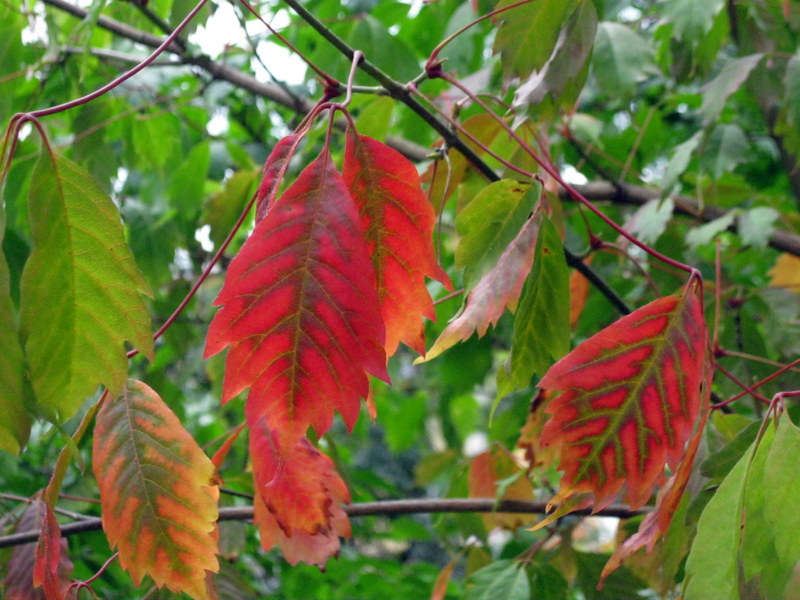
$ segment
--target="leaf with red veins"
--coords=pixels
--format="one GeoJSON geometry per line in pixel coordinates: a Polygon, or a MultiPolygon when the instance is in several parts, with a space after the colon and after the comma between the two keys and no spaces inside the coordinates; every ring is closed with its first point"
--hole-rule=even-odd
{"type": "Polygon", "coordinates": [[[369,373],[388,381],[384,343],[385,332],[379,308],[375,276],[353,200],[326,149],[273,204],[231,263],[216,304],[222,307],[215,315],[208,332],[205,354],[206,358],[228,347],[223,394],[223,403],[250,387],[245,410],[248,424],[252,425],[267,414],[272,431],[278,431],[280,451],[290,452],[311,424],[319,436],[331,427],[335,409],[340,412],[348,428],[352,428],[360,412],[360,400],[369,396],[369,373]]]}
{"type": "Polygon", "coordinates": [[[272,150],[264,166],[261,181],[257,190],[256,199],[256,208],[255,223],[261,221],[267,213],[277,193],[278,187],[285,171],[287,164],[296,148],[301,136],[293,133],[281,139],[272,150]]]}
{"type": "Polygon", "coordinates": [[[665,464],[674,472],[685,453],[685,445],[692,433],[701,408],[709,345],[697,281],[692,279],[682,295],[660,298],[620,319],[576,348],[552,367],[539,384],[540,388],[564,391],[547,406],[547,412],[552,415],[542,431],[542,444],[560,446],[559,469],[564,472],[554,505],[585,493],[591,497],[596,510],[608,505],[624,490],[624,500],[636,509],[651,497],[655,485],[665,482],[665,464]]]}
{"type": "Polygon", "coordinates": [[[60,537],[60,532],[52,510],[38,496],[28,506],[16,525],[15,532],[21,532],[39,529],[44,531],[38,544],[32,542],[14,547],[7,564],[7,574],[3,582],[5,600],[43,600],[64,598],[71,581],[70,576],[73,566],[67,554],[67,540],[60,537]],[[39,580],[34,584],[34,578],[38,572],[39,580]],[[38,549],[41,545],[42,551],[38,549]]]}
{"type": "Polygon", "coordinates": [[[277,432],[269,430],[264,418],[252,426],[250,432],[250,445],[255,486],[264,503],[288,537],[300,531],[311,534],[330,530],[331,508],[336,502],[349,502],[349,493],[346,486],[337,473],[331,459],[310,444],[306,438],[301,438],[290,452],[279,453],[276,438],[277,432]]]}
{"type": "Polygon", "coordinates": [[[500,257],[496,265],[484,275],[469,294],[464,308],[460,315],[450,322],[425,356],[424,360],[418,358],[416,362],[423,362],[431,360],[459,342],[466,341],[477,331],[480,338],[484,336],[490,325],[495,326],[507,307],[514,313],[526,279],[532,269],[542,216],[541,211],[537,208],[534,213],[500,257]]]}
{"type": "Polygon", "coordinates": [[[450,289],[450,279],[437,263],[433,246],[434,210],[421,188],[416,167],[397,151],[374,139],[350,133],[347,137],[346,153],[343,168],[343,177],[357,205],[376,275],[381,312],[386,329],[386,353],[391,357],[401,341],[421,354],[425,351],[423,317],[435,319],[433,303],[426,286],[426,277],[437,280],[450,289]]]}

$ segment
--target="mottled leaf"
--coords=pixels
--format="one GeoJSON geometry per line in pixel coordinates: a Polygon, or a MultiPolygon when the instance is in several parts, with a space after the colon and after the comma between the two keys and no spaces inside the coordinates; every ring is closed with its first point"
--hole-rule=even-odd
{"type": "Polygon", "coordinates": [[[141,382],[130,380],[118,398],[105,400],[97,416],[94,433],[93,466],[100,492],[103,526],[111,548],[118,548],[120,565],[129,571],[134,584],[140,585],[144,576],[149,575],[159,587],[165,586],[176,592],[184,592],[197,599],[207,598],[206,573],[218,571],[216,532],[218,489],[214,482],[216,468],[162,400],[153,390],[141,382]]]}
{"type": "MultiPolygon", "coordinates": [[[[7,563],[7,574],[3,582],[5,600],[49,600],[49,596],[42,587],[34,587],[34,570],[36,566],[36,543],[31,543],[15,546],[7,563]]],[[[24,532],[41,529],[47,515],[47,505],[37,496],[28,506],[15,527],[15,533],[24,532]]],[[[59,557],[56,570],[56,578],[58,582],[56,598],[64,596],[71,582],[70,577],[73,566],[67,555],[68,548],[66,539],[62,538],[58,541],[59,551],[59,557]]],[[[55,551],[50,551],[50,557],[55,556],[55,551]]]]}
{"type": "Polygon", "coordinates": [[[33,575],[33,586],[41,587],[48,600],[62,600],[66,597],[64,563],[71,564],[66,556],[66,544],[62,544],[60,528],[52,507],[48,503],[43,503],[42,508],[43,512],[41,526],[41,531],[36,548],[33,575]]]}
{"type": "MultiPolygon", "coordinates": [[[[527,77],[532,71],[541,69],[549,59],[556,45],[560,30],[574,10],[579,0],[538,0],[533,2],[516,7],[498,15],[495,19],[498,26],[494,44],[494,53],[500,53],[505,79],[516,77],[527,77]]],[[[496,7],[500,8],[512,4],[514,0],[501,0],[496,7]]]]}
{"type": "Polygon", "coordinates": [[[431,360],[460,341],[465,341],[477,331],[479,336],[484,336],[490,325],[495,325],[507,307],[514,312],[526,279],[533,265],[535,249],[542,217],[541,211],[537,210],[522,228],[517,236],[508,246],[498,260],[496,266],[486,274],[469,294],[464,308],[460,315],[450,322],[427,353],[424,360],[431,360]]]}
{"type": "Polygon", "coordinates": [[[343,171],[344,180],[358,208],[365,237],[375,271],[381,312],[386,331],[386,354],[391,357],[401,341],[422,354],[425,346],[423,317],[435,319],[432,300],[426,288],[426,277],[436,279],[450,288],[449,278],[436,261],[433,244],[434,211],[420,186],[416,167],[397,151],[371,138],[350,133],[347,137],[347,143],[343,171]]]}
{"type": "Polygon", "coordinates": [[[691,281],[682,295],[660,298],[620,319],[583,343],[553,366],[539,384],[543,389],[563,391],[546,408],[552,416],[543,429],[542,443],[560,445],[559,469],[565,471],[554,504],[586,495],[592,499],[596,509],[608,505],[624,490],[625,501],[635,508],[644,504],[652,494],[655,485],[665,482],[665,464],[674,471],[684,455],[684,448],[700,412],[708,345],[707,334],[696,281],[691,281]]]}
{"type": "Polygon", "coordinates": [[[302,172],[293,185],[275,202],[232,261],[216,304],[221,305],[208,330],[206,358],[230,346],[226,359],[223,403],[250,387],[246,408],[247,421],[251,426],[266,415],[271,430],[280,432],[279,446],[289,452],[312,424],[318,436],[329,429],[336,408],[351,428],[359,415],[360,399],[369,396],[368,373],[387,379],[383,324],[381,318],[374,271],[363,237],[356,206],[326,151],[302,172]]]}
{"type": "Polygon", "coordinates": [[[22,277],[21,319],[33,387],[39,407],[49,418],[64,421],[72,416],[86,397],[92,395],[101,383],[115,394],[122,388],[127,374],[126,339],[152,359],[153,351],[149,316],[142,299],[147,287],[124,240],[122,225],[116,207],[81,167],[44,149],[33,172],[30,189],[29,210],[34,247],[22,277]]]}
{"type": "Polygon", "coordinates": [[[464,270],[464,285],[467,292],[471,291],[485,274],[494,267],[500,257],[530,217],[541,194],[541,184],[537,181],[527,184],[509,180],[502,180],[493,183],[483,189],[457,216],[456,226],[460,239],[455,254],[456,267],[464,270]]]}
{"type": "Polygon", "coordinates": [[[517,390],[527,387],[534,374],[543,374],[555,360],[559,359],[569,350],[570,342],[569,313],[569,272],[564,256],[560,234],[552,222],[545,218],[537,242],[533,270],[525,283],[514,322],[511,361],[511,382],[517,390]]]}
{"type": "MultiPolygon", "coordinates": [[[[528,479],[523,468],[507,450],[497,443],[486,451],[476,456],[471,460],[469,470],[469,496],[473,498],[487,498],[519,500],[535,500],[535,494],[532,484],[528,479]]],[[[524,515],[512,513],[493,513],[481,515],[487,530],[497,527],[502,527],[513,530],[529,522],[530,518],[526,519],[524,515]]]]}

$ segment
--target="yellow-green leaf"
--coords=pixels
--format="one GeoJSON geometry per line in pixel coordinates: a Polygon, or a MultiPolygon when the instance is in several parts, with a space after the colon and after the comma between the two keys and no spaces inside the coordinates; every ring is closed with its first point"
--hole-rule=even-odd
{"type": "Polygon", "coordinates": [[[216,468],[155,391],[141,382],[130,380],[119,397],[105,402],[98,414],[94,434],[93,464],[100,491],[103,514],[103,527],[111,547],[118,549],[120,564],[129,571],[135,584],[139,585],[146,574],[152,577],[156,584],[199,599],[207,597],[207,571],[218,571],[216,530],[218,487],[213,484],[216,468]]]}
{"type": "Polygon", "coordinates": [[[33,387],[39,407],[48,418],[63,422],[73,415],[86,397],[92,395],[101,384],[117,394],[127,377],[126,340],[152,358],[153,353],[150,320],[142,298],[149,291],[124,240],[122,225],[116,207],[82,167],[44,149],[32,174],[29,199],[29,214],[34,247],[22,275],[21,323],[33,387]]]}

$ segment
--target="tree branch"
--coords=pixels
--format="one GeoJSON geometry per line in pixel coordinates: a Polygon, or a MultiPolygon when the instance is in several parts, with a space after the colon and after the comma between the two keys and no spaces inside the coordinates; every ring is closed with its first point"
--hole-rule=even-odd
{"type": "MultiPolygon", "coordinates": [[[[409,499],[359,503],[342,506],[349,517],[376,516],[388,516],[404,514],[442,513],[488,513],[499,512],[529,514],[546,514],[547,501],[496,500],[489,498],[481,499],[458,498],[454,499],[409,499]]],[[[594,513],[589,509],[578,510],[570,514],[577,515],[589,515],[618,517],[624,519],[648,513],[651,509],[647,508],[632,510],[621,505],[613,504],[594,513]]],[[[61,525],[61,536],[68,536],[102,529],[102,520],[98,517],[88,517],[79,521],[61,525]]],[[[31,530],[0,537],[0,548],[20,545],[37,541],[41,530],[31,530]]],[[[219,511],[219,521],[238,521],[253,519],[253,506],[245,507],[222,507],[219,511]]]]}

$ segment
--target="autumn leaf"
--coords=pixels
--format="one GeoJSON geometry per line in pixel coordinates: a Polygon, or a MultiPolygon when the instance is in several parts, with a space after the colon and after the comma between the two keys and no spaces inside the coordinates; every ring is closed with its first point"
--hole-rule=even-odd
{"type": "MultiPolygon", "coordinates": [[[[570,273],[569,284],[570,309],[569,314],[569,326],[572,330],[579,320],[587,301],[589,295],[590,287],[588,280],[579,270],[575,269],[570,273]]],[[[590,265],[594,255],[591,255],[584,260],[584,264],[590,265]]]]}
{"type": "Polygon", "coordinates": [[[516,445],[524,451],[524,456],[530,468],[550,465],[554,463],[557,456],[557,448],[550,446],[541,446],[541,432],[547,417],[545,410],[548,401],[552,393],[544,390],[539,390],[531,402],[531,406],[525,423],[521,429],[516,445]]]}
{"type": "Polygon", "coordinates": [[[595,510],[610,504],[625,487],[625,500],[634,508],[643,505],[652,494],[655,485],[665,482],[665,464],[674,471],[685,453],[685,446],[700,412],[708,355],[708,339],[696,280],[692,280],[682,295],[660,298],[620,319],[579,346],[552,367],[538,385],[543,389],[563,391],[546,408],[552,416],[543,429],[542,444],[560,446],[559,469],[564,472],[554,505],[586,494],[592,497],[595,510]]]}
{"type": "Polygon", "coordinates": [[[291,134],[281,139],[272,150],[263,168],[262,177],[256,195],[256,222],[262,221],[277,193],[279,185],[289,161],[301,138],[298,134],[291,134]]]}
{"type": "Polygon", "coordinates": [[[800,258],[787,253],[782,253],[778,258],[774,266],[769,272],[771,286],[782,287],[800,294],[800,258]]]}
{"type": "Polygon", "coordinates": [[[257,493],[254,520],[259,529],[263,549],[268,550],[277,544],[291,565],[301,561],[322,567],[330,556],[338,553],[340,536],[350,537],[350,522],[339,503],[349,503],[350,497],[346,486],[335,470],[332,460],[310,444],[306,438],[301,438],[290,453],[282,455],[277,453],[273,433],[268,429],[266,419],[262,418],[251,427],[250,442],[255,488],[257,493]]]}
{"type": "Polygon", "coordinates": [[[127,374],[126,339],[152,359],[153,347],[149,316],[141,295],[150,292],[126,244],[117,208],[82,167],[44,149],[32,173],[29,200],[29,213],[34,247],[22,275],[21,323],[33,387],[39,407],[53,420],[64,421],[72,416],[87,396],[91,396],[102,383],[115,394],[123,387],[127,374]]]}
{"type": "Polygon", "coordinates": [[[379,300],[386,331],[386,354],[391,357],[401,341],[421,354],[425,351],[423,316],[433,320],[435,316],[432,300],[427,290],[425,278],[430,277],[451,288],[450,279],[437,263],[432,240],[435,217],[432,207],[421,188],[415,166],[397,151],[371,138],[350,133],[347,137],[346,153],[343,168],[343,177],[357,205],[376,275],[379,300]]]}
{"type": "Polygon", "coordinates": [[[250,387],[245,412],[251,426],[267,414],[270,430],[279,432],[278,445],[288,453],[312,424],[318,436],[324,434],[332,423],[334,409],[339,411],[350,429],[359,415],[360,399],[369,396],[368,373],[387,380],[384,333],[372,264],[364,241],[356,207],[326,151],[302,172],[292,186],[275,202],[232,261],[216,304],[223,306],[214,317],[208,332],[205,356],[212,356],[229,346],[223,390],[223,403],[250,387]]]}
{"type": "Polygon", "coordinates": [[[216,468],[154,390],[140,382],[129,380],[119,398],[105,401],[98,413],[94,433],[93,466],[100,492],[103,526],[111,548],[118,548],[120,565],[128,571],[137,587],[145,575],[150,575],[158,587],[165,586],[176,592],[184,592],[197,599],[208,598],[207,571],[218,571],[216,532],[218,487],[213,483],[216,468]]]}
{"type": "Polygon", "coordinates": [[[477,331],[479,337],[483,337],[491,324],[495,325],[507,307],[513,312],[515,310],[526,279],[533,265],[534,257],[542,216],[541,211],[537,209],[499,258],[494,268],[487,272],[469,294],[462,312],[450,322],[423,358],[419,358],[416,362],[423,362],[431,360],[459,342],[467,340],[477,331]]]}
{"type": "Polygon", "coordinates": [[[48,600],[64,598],[71,581],[70,576],[73,566],[67,554],[67,540],[59,536],[57,523],[51,509],[38,496],[29,504],[16,526],[15,531],[20,532],[39,530],[44,532],[39,544],[31,543],[15,546],[7,563],[7,574],[3,582],[6,600],[48,600]],[[41,561],[37,559],[37,549],[43,538],[48,546],[41,561]],[[34,582],[37,572],[40,580],[34,582]]]}
{"type": "MultiPolygon", "coordinates": [[[[470,463],[469,472],[469,496],[473,498],[490,498],[512,500],[535,500],[535,494],[531,483],[525,474],[525,470],[507,450],[499,444],[495,444],[488,450],[474,457],[470,463]]],[[[525,519],[523,515],[512,513],[494,513],[481,515],[487,530],[496,527],[502,527],[513,530],[517,527],[525,524],[525,519]]]]}

